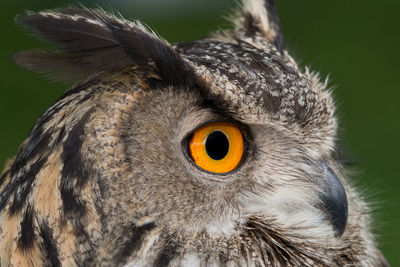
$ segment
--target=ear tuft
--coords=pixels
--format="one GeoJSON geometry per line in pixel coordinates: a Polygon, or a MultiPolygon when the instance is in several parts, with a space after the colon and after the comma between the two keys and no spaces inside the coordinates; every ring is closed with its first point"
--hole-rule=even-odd
{"type": "Polygon", "coordinates": [[[99,72],[108,71],[115,71],[131,65],[136,65],[143,69],[156,71],[165,82],[171,84],[181,81],[186,73],[192,69],[167,42],[161,39],[138,22],[131,22],[107,13],[99,8],[95,10],[74,8],[64,8],[36,13],[29,12],[24,16],[17,17],[17,21],[42,38],[56,44],[60,51],[53,52],[38,50],[23,51],[14,56],[15,62],[40,73],[48,73],[57,79],[80,79],[99,72]]]}
{"type": "Polygon", "coordinates": [[[253,38],[260,37],[264,39],[269,43],[273,44],[278,50],[282,52],[284,48],[284,40],[278,15],[274,4],[274,0],[242,0],[242,4],[241,7],[233,19],[233,21],[235,28],[235,34],[239,37],[253,38]]]}

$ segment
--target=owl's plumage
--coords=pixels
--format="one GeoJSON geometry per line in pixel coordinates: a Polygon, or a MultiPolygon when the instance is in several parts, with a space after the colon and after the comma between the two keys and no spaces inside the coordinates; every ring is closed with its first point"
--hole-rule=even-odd
{"type": "Polygon", "coordinates": [[[41,37],[55,43],[60,50],[55,52],[39,50],[24,51],[15,56],[16,62],[39,72],[49,73],[59,79],[76,79],[78,83],[58,99],[38,120],[14,160],[8,163],[0,179],[0,266],[388,266],[376,247],[370,224],[370,210],[348,180],[337,149],[337,125],[332,98],[324,83],[320,83],[318,75],[300,68],[285,49],[278,16],[271,0],[244,0],[233,19],[234,29],[218,32],[195,42],[170,45],[137,22],[131,22],[99,10],[68,8],[26,14],[18,20],[41,37]],[[235,170],[222,175],[205,171],[197,167],[188,155],[186,140],[196,130],[208,122],[232,122],[241,130],[245,144],[244,159],[235,170]]]}

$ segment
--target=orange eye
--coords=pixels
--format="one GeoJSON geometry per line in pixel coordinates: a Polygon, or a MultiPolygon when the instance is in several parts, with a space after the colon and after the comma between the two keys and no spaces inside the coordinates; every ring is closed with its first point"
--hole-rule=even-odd
{"type": "Polygon", "coordinates": [[[242,159],[244,146],[243,143],[243,138],[240,129],[235,124],[228,122],[213,122],[215,123],[210,123],[196,130],[193,134],[188,144],[189,153],[192,159],[197,166],[206,171],[221,174],[229,172],[235,169],[240,163],[242,159]]]}

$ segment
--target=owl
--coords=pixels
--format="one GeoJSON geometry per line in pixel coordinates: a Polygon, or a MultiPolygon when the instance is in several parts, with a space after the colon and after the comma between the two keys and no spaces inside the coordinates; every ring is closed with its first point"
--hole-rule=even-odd
{"type": "Polygon", "coordinates": [[[37,121],[14,159],[7,164],[0,178],[0,266],[389,266],[377,248],[371,228],[370,210],[348,178],[338,146],[337,130],[338,126],[331,94],[317,74],[299,66],[286,50],[277,13],[272,0],[243,0],[232,17],[233,29],[219,31],[195,42],[170,44],[136,21],[129,21],[100,9],[76,7],[26,13],[17,20],[38,36],[55,44],[58,50],[50,51],[38,49],[20,52],[13,57],[17,63],[54,78],[72,80],[76,83],[51,105],[37,121]]]}

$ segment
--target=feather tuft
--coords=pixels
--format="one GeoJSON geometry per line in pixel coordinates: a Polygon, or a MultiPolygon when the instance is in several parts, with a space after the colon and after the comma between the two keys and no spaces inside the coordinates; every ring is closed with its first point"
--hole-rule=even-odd
{"type": "Polygon", "coordinates": [[[176,84],[188,79],[183,76],[194,76],[190,65],[166,42],[144,27],[141,23],[129,21],[109,14],[99,8],[95,10],[74,8],[65,8],[47,11],[37,13],[29,12],[24,16],[17,17],[17,21],[42,38],[55,44],[60,51],[29,50],[18,53],[13,57],[16,63],[40,73],[48,73],[55,79],[80,79],[104,71],[112,72],[131,65],[136,65],[147,70],[151,69],[157,72],[164,81],[169,84],[176,84]]]}

